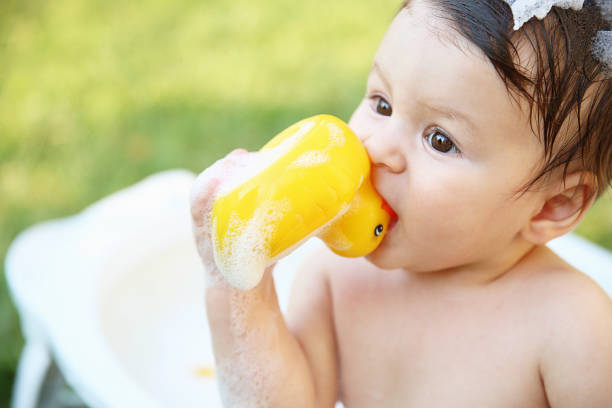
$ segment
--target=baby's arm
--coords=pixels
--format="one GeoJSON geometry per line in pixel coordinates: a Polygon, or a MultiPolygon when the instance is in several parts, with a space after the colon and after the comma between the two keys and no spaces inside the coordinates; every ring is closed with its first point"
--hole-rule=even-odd
{"type": "Polygon", "coordinates": [[[297,300],[293,303],[291,325],[294,332],[290,331],[279,308],[271,268],[266,271],[262,280],[256,287],[248,291],[240,291],[228,285],[219,274],[215,264],[210,239],[210,227],[207,223],[207,213],[214,193],[221,178],[236,165],[235,158],[243,153],[239,151],[218,162],[199,176],[194,185],[191,202],[195,236],[199,253],[204,263],[209,282],[206,292],[206,305],[217,369],[218,379],[224,404],[228,407],[333,407],[336,395],[335,388],[335,371],[335,362],[335,351],[329,348],[333,343],[333,334],[322,332],[330,327],[325,304],[327,293],[323,284],[317,281],[316,275],[300,278],[302,287],[297,291],[297,300]]]}
{"type": "Polygon", "coordinates": [[[309,257],[309,261],[299,270],[293,286],[286,320],[290,330],[296,337],[309,362],[318,401],[317,407],[333,407],[338,397],[338,376],[336,332],[333,321],[333,312],[332,299],[328,273],[334,255],[325,247],[309,257]]]}
{"type": "Polygon", "coordinates": [[[575,285],[566,295],[559,299],[555,307],[557,315],[551,320],[557,322],[549,327],[543,327],[548,338],[543,353],[540,369],[548,400],[552,408],[563,408],[612,407],[612,333],[612,303],[609,297],[597,286],[585,278],[581,285],[575,285]]]}

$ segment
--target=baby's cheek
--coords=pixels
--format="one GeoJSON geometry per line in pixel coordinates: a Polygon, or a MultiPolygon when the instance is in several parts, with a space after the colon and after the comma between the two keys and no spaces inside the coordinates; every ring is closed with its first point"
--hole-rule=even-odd
{"type": "Polygon", "coordinates": [[[474,234],[478,228],[482,227],[479,221],[479,209],[477,200],[473,200],[465,190],[453,187],[449,187],[444,190],[429,193],[430,200],[423,200],[415,199],[414,203],[419,208],[414,212],[420,214],[422,221],[421,226],[422,234],[432,242],[440,242],[449,248],[461,247],[466,237],[474,234]]]}

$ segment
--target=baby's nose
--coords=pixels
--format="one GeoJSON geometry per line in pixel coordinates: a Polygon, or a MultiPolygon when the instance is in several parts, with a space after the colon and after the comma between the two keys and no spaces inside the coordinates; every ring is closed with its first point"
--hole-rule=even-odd
{"type": "Polygon", "coordinates": [[[406,167],[405,155],[398,144],[391,135],[384,135],[375,135],[362,139],[363,144],[367,151],[371,161],[374,166],[388,168],[389,171],[396,173],[400,173],[404,171],[406,167]]]}

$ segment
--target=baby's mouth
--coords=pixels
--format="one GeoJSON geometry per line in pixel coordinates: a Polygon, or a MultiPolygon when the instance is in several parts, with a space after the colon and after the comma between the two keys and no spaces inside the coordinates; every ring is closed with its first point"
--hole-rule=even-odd
{"type": "Polygon", "coordinates": [[[383,198],[381,208],[389,214],[390,218],[389,224],[388,226],[388,230],[391,230],[398,220],[398,216],[388,203],[383,198]]]}

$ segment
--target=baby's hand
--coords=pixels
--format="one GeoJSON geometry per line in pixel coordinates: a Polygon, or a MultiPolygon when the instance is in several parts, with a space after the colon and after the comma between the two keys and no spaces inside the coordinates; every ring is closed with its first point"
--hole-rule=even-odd
{"type": "Polygon", "coordinates": [[[236,150],[207,169],[196,178],[191,193],[191,212],[197,249],[206,269],[207,287],[205,291],[205,306],[215,359],[216,371],[221,399],[225,407],[259,407],[316,406],[314,395],[315,384],[312,377],[308,357],[286,324],[278,303],[271,266],[266,269],[260,283],[248,290],[241,290],[230,285],[221,274],[216,264],[212,237],[211,210],[220,190],[232,187],[226,183],[235,182],[234,176],[242,175],[246,166],[252,167],[260,153],[249,153],[244,150],[236,150]],[[292,404],[295,399],[302,404],[292,404]]]}
{"type": "Polygon", "coordinates": [[[202,172],[196,179],[192,187],[190,199],[192,222],[193,220],[193,231],[198,252],[203,262],[206,274],[207,282],[207,287],[224,281],[219,272],[214,259],[214,254],[211,236],[211,211],[214,201],[215,195],[221,183],[226,179],[230,177],[244,165],[239,157],[249,153],[243,149],[236,149],[225,157],[219,160],[202,172]]]}

